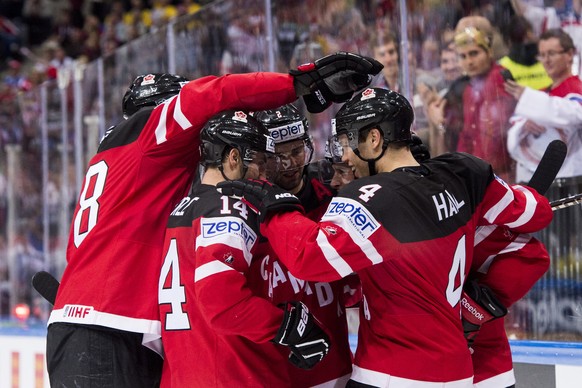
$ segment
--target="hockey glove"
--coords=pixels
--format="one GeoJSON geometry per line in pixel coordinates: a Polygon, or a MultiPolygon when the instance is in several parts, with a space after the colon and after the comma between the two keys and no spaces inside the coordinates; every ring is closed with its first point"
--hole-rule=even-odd
{"type": "Polygon", "coordinates": [[[338,52],[319,59],[314,62],[301,65],[296,69],[289,72],[294,78],[294,85],[297,96],[302,96],[309,112],[314,113],[320,113],[330,106],[332,102],[344,102],[350,99],[354,92],[369,85],[375,75],[379,73],[383,67],[381,63],[372,58],[345,52],[338,52]]]}
{"type": "Polygon", "coordinates": [[[416,161],[420,163],[426,160],[430,159],[430,152],[428,148],[417,135],[412,135],[412,142],[410,146],[410,150],[416,161]]]}
{"type": "Polygon", "coordinates": [[[461,311],[464,334],[470,348],[482,325],[487,322],[504,316],[508,313],[506,307],[501,304],[493,293],[490,288],[484,285],[480,285],[475,281],[471,281],[465,285],[461,298],[461,311]]]}
{"type": "Polygon", "coordinates": [[[272,341],[278,344],[286,346],[290,348],[291,352],[289,356],[289,361],[298,368],[305,369],[311,369],[326,356],[329,351],[330,345],[330,338],[320,326],[315,318],[309,311],[306,305],[301,302],[287,302],[284,307],[285,313],[283,321],[276,336],[272,341]]]}
{"type": "Polygon", "coordinates": [[[283,212],[297,210],[304,211],[298,198],[292,194],[267,181],[248,179],[250,180],[226,181],[218,183],[217,188],[224,195],[231,196],[239,198],[256,212],[261,223],[265,221],[269,213],[283,212]]]}

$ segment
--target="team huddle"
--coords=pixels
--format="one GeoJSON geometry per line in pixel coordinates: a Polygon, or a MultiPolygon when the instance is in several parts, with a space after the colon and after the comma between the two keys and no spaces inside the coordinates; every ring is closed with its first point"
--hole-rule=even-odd
{"type": "Polygon", "coordinates": [[[373,59],[349,53],[337,53],[285,73],[236,74],[192,80],[168,74],[148,74],[135,79],[122,101],[125,120],[107,132],[88,168],[72,223],[65,269],[48,325],[47,362],[51,386],[108,387],[435,387],[508,387],[516,384],[503,319],[508,307],[523,296],[548,268],[549,258],[544,246],[529,234],[545,228],[553,217],[548,201],[532,187],[505,184],[485,161],[459,152],[431,158],[411,131],[414,115],[408,99],[392,90],[367,87],[383,66],[373,59]],[[335,173],[330,185],[306,173],[314,152],[306,117],[292,103],[300,96],[309,112],[321,112],[334,103],[345,103],[334,118],[326,153],[335,173]],[[349,349],[346,307],[359,307],[360,323],[356,353],[349,349]]]}

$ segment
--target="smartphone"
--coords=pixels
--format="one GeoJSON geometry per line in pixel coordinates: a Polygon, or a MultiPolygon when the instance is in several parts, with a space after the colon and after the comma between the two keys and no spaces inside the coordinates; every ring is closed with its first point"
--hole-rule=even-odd
{"type": "Polygon", "coordinates": [[[504,80],[505,81],[506,81],[510,80],[515,81],[515,80],[510,70],[503,68],[505,69],[500,70],[500,73],[504,80]]]}

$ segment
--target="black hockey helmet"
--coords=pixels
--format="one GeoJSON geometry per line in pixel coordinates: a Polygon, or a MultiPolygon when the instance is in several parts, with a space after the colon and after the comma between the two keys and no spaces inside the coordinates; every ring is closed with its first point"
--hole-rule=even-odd
{"type": "Polygon", "coordinates": [[[274,144],[266,129],[260,122],[250,115],[242,111],[232,110],[226,110],[214,116],[206,123],[201,132],[201,164],[205,166],[221,166],[225,153],[232,148],[238,149],[243,161],[245,168],[253,160],[258,152],[274,153],[274,144]]]}
{"type": "Polygon", "coordinates": [[[176,75],[164,73],[151,73],[138,76],[133,82],[123,97],[122,108],[124,116],[129,117],[143,107],[148,106],[154,106],[158,105],[167,99],[179,93],[181,89],[189,80],[184,77],[176,75]]]}
{"type": "Polygon", "coordinates": [[[303,140],[305,151],[305,165],[310,162],[314,152],[314,149],[311,137],[308,132],[309,126],[307,118],[292,104],[287,104],[275,109],[253,112],[253,116],[259,120],[268,130],[270,136],[273,140],[275,144],[280,144],[296,140],[303,140]]]}
{"type": "Polygon", "coordinates": [[[347,134],[352,149],[357,150],[358,136],[362,131],[376,127],[382,131],[384,142],[383,147],[387,147],[388,143],[399,142],[410,143],[412,138],[411,128],[414,118],[414,111],[409,101],[402,95],[392,90],[380,88],[367,88],[353,97],[350,101],[346,102],[338,112],[332,122],[332,130],[338,135],[347,134]]]}

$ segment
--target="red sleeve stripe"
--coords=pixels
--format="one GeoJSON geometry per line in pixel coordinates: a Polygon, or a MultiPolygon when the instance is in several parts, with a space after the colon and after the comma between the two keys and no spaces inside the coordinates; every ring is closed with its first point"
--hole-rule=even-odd
{"type": "MultiPolygon", "coordinates": [[[[373,264],[377,264],[383,261],[383,259],[367,236],[365,238],[361,231],[347,218],[343,215],[337,216],[330,216],[326,215],[322,220],[329,221],[340,227],[349,235],[351,239],[361,250],[373,264]]],[[[378,230],[377,227],[374,231],[378,230]]],[[[377,221],[374,220],[378,225],[377,221]]]]}
{"type": "MultiPolygon", "coordinates": [[[[501,199],[493,206],[487,211],[484,217],[489,223],[494,224],[497,218],[514,200],[514,195],[510,188],[506,188],[502,185],[505,189],[505,193],[501,199]]],[[[499,180],[495,180],[490,184],[499,184],[499,180]]]]}
{"type": "Polygon", "coordinates": [[[202,235],[198,236],[196,240],[196,250],[200,247],[206,247],[211,246],[217,244],[221,244],[241,251],[242,252],[246,262],[249,266],[252,259],[252,255],[248,249],[247,251],[246,245],[243,240],[239,236],[225,233],[220,235],[214,236],[210,238],[203,237],[202,235]]]}
{"type": "Polygon", "coordinates": [[[181,101],[181,94],[178,94],[174,111],[173,117],[174,119],[183,130],[185,130],[192,127],[193,125],[185,115],[182,110],[181,101]]]}
{"type": "Polygon", "coordinates": [[[519,235],[518,237],[499,252],[495,254],[488,257],[479,268],[477,272],[486,274],[487,273],[492,262],[497,256],[503,254],[511,252],[515,252],[522,249],[532,238],[532,236],[524,233],[519,235]]]}
{"type": "MultiPolygon", "coordinates": [[[[167,139],[166,135],[167,135],[166,119],[170,101],[176,98],[176,95],[163,104],[162,105],[162,110],[157,126],[155,130],[156,142],[157,145],[164,143],[167,139]]],[[[160,107],[156,108],[160,110],[160,107]]]]}
{"type": "Polygon", "coordinates": [[[202,265],[195,270],[195,277],[194,281],[197,282],[206,278],[210,276],[230,270],[234,271],[234,269],[222,262],[216,260],[202,265]]]}
{"type": "Polygon", "coordinates": [[[496,230],[497,226],[495,225],[487,225],[485,226],[481,226],[477,227],[475,235],[474,246],[476,246],[483,241],[492,233],[496,230]]]}
{"type": "Polygon", "coordinates": [[[514,187],[515,189],[524,193],[526,200],[526,206],[523,212],[517,220],[511,223],[506,224],[508,227],[513,228],[519,227],[527,223],[531,220],[534,215],[537,206],[537,202],[534,196],[530,190],[523,186],[515,185],[514,187]]]}
{"type": "Polygon", "coordinates": [[[327,261],[336,271],[342,278],[354,272],[347,262],[343,259],[332,245],[328,241],[326,233],[320,230],[317,236],[316,240],[324,256],[327,261]]]}

